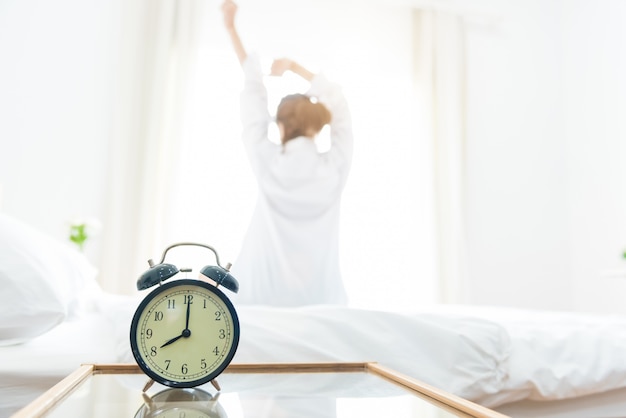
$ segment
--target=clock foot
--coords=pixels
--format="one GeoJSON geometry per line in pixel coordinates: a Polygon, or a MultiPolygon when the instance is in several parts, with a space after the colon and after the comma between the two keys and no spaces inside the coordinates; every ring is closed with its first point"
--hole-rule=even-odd
{"type": "Polygon", "coordinates": [[[150,388],[155,382],[154,380],[150,379],[145,385],[143,389],[143,392],[145,392],[149,390],[150,388]]]}
{"type": "Polygon", "coordinates": [[[218,382],[214,379],[215,380],[211,380],[211,382],[210,382],[218,392],[221,391],[221,388],[218,382]]]}

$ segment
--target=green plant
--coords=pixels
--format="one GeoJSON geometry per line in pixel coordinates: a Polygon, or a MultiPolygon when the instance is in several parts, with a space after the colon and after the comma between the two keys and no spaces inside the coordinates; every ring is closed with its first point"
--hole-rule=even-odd
{"type": "Polygon", "coordinates": [[[69,239],[73,242],[78,246],[80,251],[83,251],[85,243],[88,238],[86,231],[87,227],[86,223],[82,223],[78,224],[74,224],[70,225],[70,234],[69,239]]]}
{"type": "Polygon", "coordinates": [[[70,231],[69,234],[69,239],[78,246],[80,251],[84,250],[87,240],[90,239],[99,233],[102,227],[100,221],[95,218],[76,218],[69,222],[70,231]]]}

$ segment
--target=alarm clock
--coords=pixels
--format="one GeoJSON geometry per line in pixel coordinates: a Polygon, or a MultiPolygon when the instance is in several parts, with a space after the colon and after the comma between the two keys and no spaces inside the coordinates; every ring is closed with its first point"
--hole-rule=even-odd
{"type": "Polygon", "coordinates": [[[215,378],[222,373],[232,360],[239,344],[240,326],[237,313],[231,301],[218,287],[221,286],[236,293],[239,287],[237,280],[229,273],[230,264],[225,267],[220,266],[219,257],[215,249],[208,245],[195,243],[179,243],[166,247],[159,265],[149,260],[150,269],[137,279],[137,287],[140,291],[157,285],[140,303],[132,319],[130,331],[130,344],[133,355],[141,370],[152,379],[144,389],[144,393],[155,382],[174,388],[190,388],[210,382],[220,391],[215,378]],[[199,279],[182,278],[162,283],[182,272],[190,272],[191,269],[179,269],[171,264],[164,263],[167,252],[177,246],[197,246],[209,249],[214,253],[217,265],[207,265],[200,270],[199,279]]]}

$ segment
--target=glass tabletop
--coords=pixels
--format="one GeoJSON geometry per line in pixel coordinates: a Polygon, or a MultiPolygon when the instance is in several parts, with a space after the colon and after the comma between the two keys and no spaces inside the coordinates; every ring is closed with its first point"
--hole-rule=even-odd
{"type": "Polygon", "coordinates": [[[400,384],[392,372],[390,378],[384,374],[372,373],[364,362],[362,367],[324,367],[300,369],[280,368],[230,368],[217,378],[219,390],[209,383],[195,388],[183,389],[168,388],[155,383],[144,392],[148,378],[133,368],[129,368],[132,372],[93,371],[83,377],[77,376],[64,391],[52,396],[43,416],[55,418],[87,417],[188,418],[277,418],[285,417],[320,418],[388,417],[403,418],[495,417],[499,415],[476,405],[476,411],[471,411],[473,404],[443,393],[440,400],[415,390],[410,380],[407,384],[400,384]],[[446,401],[448,395],[452,401],[466,402],[470,406],[470,412],[465,408],[446,401]]]}

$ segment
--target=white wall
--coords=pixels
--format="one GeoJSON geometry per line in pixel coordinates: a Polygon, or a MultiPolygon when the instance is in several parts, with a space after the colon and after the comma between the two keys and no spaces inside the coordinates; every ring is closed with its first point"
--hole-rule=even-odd
{"type": "Polygon", "coordinates": [[[472,303],[499,304],[547,309],[571,309],[616,312],[626,312],[623,302],[626,278],[603,278],[603,272],[626,267],[620,256],[625,246],[626,183],[625,86],[622,75],[626,73],[623,42],[626,32],[620,22],[626,17],[626,6],[622,1],[533,1],[481,4],[496,18],[468,26],[469,89],[468,94],[468,203],[469,250],[472,303]]]}
{"type": "Polygon", "coordinates": [[[114,2],[93,0],[1,0],[0,7],[0,181],[2,185],[2,211],[29,223],[54,236],[65,239],[69,232],[68,221],[75,217],[102,216],[106,176],[107,142],[110,131],[113,100],[112,92],[115,61],[114,2]]]}
{"type": "Polygon", "coordinates": [[[471,302],[479,304],[500,304],[529,307],[566,309],[571,307],[569,258],[567,212],[567,153],[563,130],[560,42],[561,38],[559,2],[523,1],[488,8],[488,19],[467,24],[468,96],[467,180],[469,265],[471,302]]]}
{"type": "Polygon", "coordinates": [[[575,306],[591,310],[614,312],[626,312],[626,261],[620,256],[626,249],[626,83],[626,27],[623,23],[626,16],[626,3],[618,0],[605,0],[598,2],[585,2],[563,3],[564,12],[563,29],[564,86],[565,136],[569,153],[568,175],[570,180],[568,195],[571,256],[571,282],[575,306]]]}

